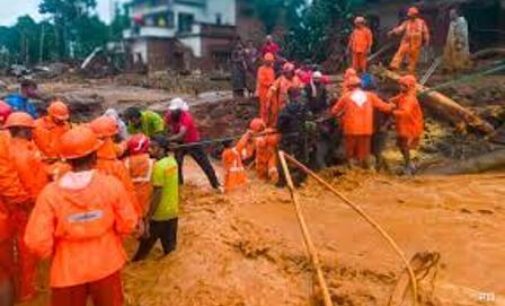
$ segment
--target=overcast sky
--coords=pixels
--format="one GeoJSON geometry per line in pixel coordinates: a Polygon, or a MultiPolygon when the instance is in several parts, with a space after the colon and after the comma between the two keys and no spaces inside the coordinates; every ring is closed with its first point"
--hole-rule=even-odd
{"type": "MultiPolygon", "coordinates": [[[[0,25],[13,25],[16,21],[19,16],[22,16],[27,14],[33,17],[34,19],[39,20],[43,18],[38,12],[38,6],[41,0],[0,0],[0,25]]],[[[117,0],[97,0],[98,5],[97,10],[99,14],[102,19],[108,22],[110,19],[111,14],[111,10],[110,5],[117,0]]],[[[123,2],[126,0],[120,0],[123,2]]]]}

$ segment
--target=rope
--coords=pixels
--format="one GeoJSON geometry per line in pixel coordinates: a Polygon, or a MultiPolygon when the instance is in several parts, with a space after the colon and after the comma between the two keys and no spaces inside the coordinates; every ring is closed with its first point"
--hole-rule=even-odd
{"type": "Polygon", "coordinates": [[[408,272],[412,290],[412,296],[413,306],[417,306],[417,299],[418,293],[416,277],[408,259],[406,257],[404,253],[393,239],[374,219],[364,212],[364,210],[358,206],[337,190],[315,173],[293,157],[286,154],[281,154],[281,160],[283,156],[290,162],[312,177],[318,182],[339,198],[368,222],[372,227],[378,231],[380,235],[384,238],[403,262],[408,272]]]}
{"type": "Polygon", "coordinates": [[[310,236],[307,225],[304,218],[297,194],[296,194],[294,185],[292,179],[285,157],[290,157],[280,150],[279,154],[280,160],[291,196],[295,209],[296,213],[300,226],[306,247],[313,265],[316,272],[316,276],[323,296],[324,305],[327,306],[333,306],[333,305],[329,291],[326,281],[324,277],[317,251],[310,236]]]}

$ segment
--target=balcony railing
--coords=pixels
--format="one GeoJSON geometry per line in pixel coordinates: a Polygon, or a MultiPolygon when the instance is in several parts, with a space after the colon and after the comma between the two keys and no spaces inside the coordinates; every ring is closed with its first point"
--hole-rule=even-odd
{"type": "Polygon", "coordinates": [[[123,38],[128,39],[145,37],[166,38],[171,38],[175,37],[176,31],[175,29],[164,28],[158,27],[148,27],[144,26],[144,27],[129,29],[123,31],[123,38]]]}

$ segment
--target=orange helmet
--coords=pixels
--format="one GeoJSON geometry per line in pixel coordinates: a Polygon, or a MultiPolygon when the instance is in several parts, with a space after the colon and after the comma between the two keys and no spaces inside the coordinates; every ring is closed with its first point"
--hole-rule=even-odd
{"type": "Polygon", "coordinates": [[[11,106],[3,101],[0,101],[0,123],[3,123],[9,116],[12,112],[12,110],[11,106]]]}
{"type": "Polygon", "coordinates": [[[345,79],[349,79],[351,77],[357,76],[357,71],[353,68],[349,68],[345,71],[344,78],[345,79]]]}
{"type": "Polygon", "coordinates": [[[18,127],[33,128],[35,127],[34,120],[28,113],[22,112],[15,112],[10,115],[9,116],[5,122],[4,127],[5,128],[18,127]]]}
{"type": "Polygon", "coordinates": [[[99,140],[95,133],[89,128],[83,126],[79,126],[70,130],[63,134],[60,139],[60,143],[59,148],[61,157],[67,159],[75,159],[83,157],[88,155],[98,150],[103,143],[103,142],[99,140]]]}
{"type": "Polygon", "coordinates": [[[145,135],[143,134],[136,134],[128,140],[127,145],[129,154],[143,154],[148,152],[150,143],[150,139],[145,135]]]}
{"type": "Polygon", "coordinates": [[[286,62],[283,66],[283,72],[291,72],[295,70],[295,65],[289,62],[286,62]]]}
{"type": "Polygon", "coordinates": [[[411,7],[408,9],[407,16],[409,17],[413,17],[419,15],[419,11],[417,7],[411,7]]]}
{"type": "Polygon", "coordinates": [[[266,125],[264,121],[260,118],[256,118],[252,120],[249,126],[250,130],[251,130],[255,132],[259,132],[263,131],[266,127],[266,125]]]}
{"type": "Polygon", "coordinates": [[[51,103],[47,110],[50,116],[59,120],[63,120],[64,121],[69,119],[70,113],[68,106],[64,103],[60,101],[56,101],[51,103]]]}
{"type": "Polygon", "coordinates": [[[97,118],[90,123],[90,127],[93,131],[99,138],[110,137],[115,136],[118,132],[118,126],[117,122],[114,118],[106,116],[102,116],[97,118]]]}
{"type": "Polygon", "coordinates": [[[271,53],[266,53],[264,57],[264,61],[267,62],[274,62],[275,60],[275,58],[273,54],[271,53]]]}
{"type": "Polygon", "coordinates": [[[401,77],[399,80],[399,84],[406,86],[408,88],[413,88],[416,86],[417,82],[416,77],[412,75],[408,75],[401,77]]]}
{"type": "Polygon", "coordinates": [[[353,76],[346,80],[348,86],[357,86],[361,85],[361,80],[360,78],[356,76],[353,76]]]}
{"type": "Polygon", "coordinates": [[[358,25],[359,24],[364,24],[366,22],[364,17],[360,16],[359,16],[355,18],[354,23],[354,24],[358,25]]]}

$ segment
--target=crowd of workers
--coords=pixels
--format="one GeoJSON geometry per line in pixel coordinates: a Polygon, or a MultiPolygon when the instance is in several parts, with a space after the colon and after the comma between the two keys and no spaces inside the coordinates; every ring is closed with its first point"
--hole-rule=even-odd
{"type": "MultiPolygon", "coordinates": [[[[88,123],[74,124],[70,122],[71,113],[65,99],[57,97],[48,100],[47,114],[41,117],[28,99],[37,95],[37,84],[28,81],[21,84],[21,94],[8,96],[6,102],[0,102],[0,262],[0,305],[13,305],[15,301],[26,302],[34,298],[37,266],[43,258],[52,258],[50,276],[51,306],[85,306],[90,295],[95,306],[124,305],[120,272],[127,260],[123,245],[124,237],[133,236],[140,240],[138,249],[132,258],[134,262],[144,260],[159,239],[165,255],[176,249],[179,208],[179,187],[183,182],[183,164],[185,156],[190,155],[201,168],[215,190],[230,192],[248,184],[245,166],[253,163],[258,178],[282,187],[287,183],[278,159],[278,151],[282,150],[317,170],[328,166],[338,144],[343,142],[348,163],[353,167],[374,167],[371,156],[375,156],[375,166],[380,167],[388,127],[393,121],[396,127],[397,144],[405,160],[405,172],[410,175],[416,171],[410,157],[410,150],[417,147],[423,132],[423,115],[416,96],[416,66],[421,45],[429,43],[429,32],[415,7],[408,11],[409,18],[390,33],[404,35],[400,47],[391,64],[396,70],[408,57],[408,71],[399,81],[399,93],[387,102],[379,96],[373,77],[367,73],[367,59],[372,49],[373,39],[364,17],[357,17],[348,47],[352,55],[352,66],[345,73],[339,98],[332,100],[326,86],[329,78],[305,65],[298,67],[284,59],[280,69],[275,64],[279,62],[281,49],[270,36],[260,51],[254,51],[249,43],[246,54],[252,58],[261,56],[263,63],[257,72],[255,93],[258,97],[258,117],[252,120],[246,133],[237,141],[225,141],[222,155],[223,181],[222,186],[201,142],[200,135],[187,103],[178,97],[172,100],[164,117],[154,112],[134,107],[128,108],[121,116],[113,108],[88,123]]],[[[295,185],[300,185],[306,176],[302,172],[292,168],[295,185]]],[[[232,59],[242,69],[248,69],[236,53],[232,59]]]]}

